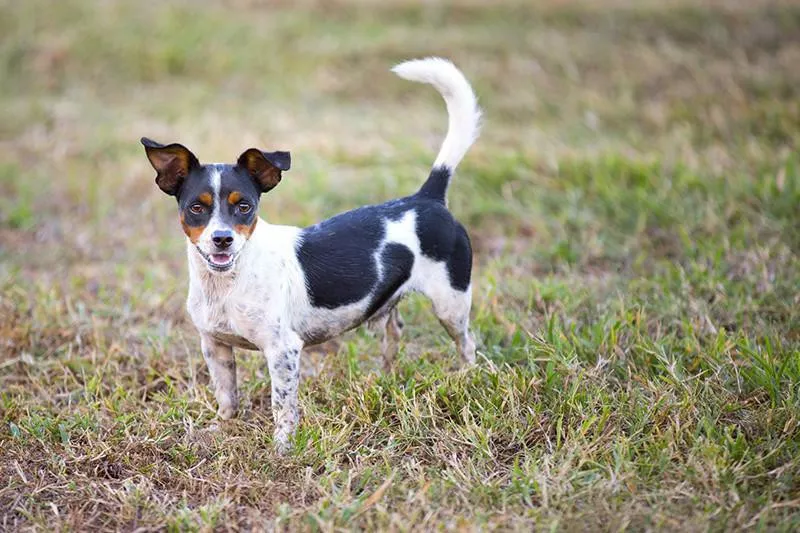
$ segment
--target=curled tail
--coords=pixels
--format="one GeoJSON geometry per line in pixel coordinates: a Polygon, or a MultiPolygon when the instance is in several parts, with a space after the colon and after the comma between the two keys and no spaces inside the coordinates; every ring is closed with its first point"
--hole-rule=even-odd
{"type": "Polygon", "coordinates": [[[427,180],[418,192],[418,195],[444,202],[450,179],[460,161],[478,136],[481,113],[476,97],[469,83],[459,69],[448,60],[435,57],[411,60],[395,66],[392,70],[401,77],[409,80],[433,85],[445,100],[449,116],[448,131],[427,180]]]}

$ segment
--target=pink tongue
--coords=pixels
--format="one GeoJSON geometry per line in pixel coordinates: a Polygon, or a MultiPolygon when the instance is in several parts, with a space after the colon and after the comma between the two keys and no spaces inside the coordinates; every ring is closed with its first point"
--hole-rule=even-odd
{"type": "Polygon", "coordinates": [[[231,255],[227,254],[212,254],[211,257],[213,262],[214,262],[218,264],[226,264],[229,260],[231,255]]]}

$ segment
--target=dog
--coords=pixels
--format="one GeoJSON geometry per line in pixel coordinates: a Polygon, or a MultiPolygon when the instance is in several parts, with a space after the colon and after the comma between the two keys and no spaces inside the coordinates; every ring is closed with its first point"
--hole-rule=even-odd
{"type": "Polygon", "coordinates": [[[456,167],[479,135],[481,111],[469,82],[452,63],[439,57],[405,61],[392,69],[400,78],[433,85],[445,100],[449,118],[446,136],[426,181],[416,193],[378,205],[360,207],[305,228],[269,224],[257,215],[261,195],[273,189],[291,165],[290,152],[249,149],[242,153],[235,164],[202,164],[190,150],[178,143],[164,145],[142,137],[146,154],[157,174],[155,182],[163,192],[176,198],[183,230],[186,236],[189,273],[188,312],[200,335],[202,353],[209,370],[221,420],[235,416],[238,406],[234,347],[264,352],[271,380],[271,404],[275,424],[274,445],[281,454],[287,452],[298,421],[299,358],[302,348],[326,341],[368,321],[384,331],[382,347],[385,366],[391,367],[403,326],[396,307],[402,296],[414,291],[429,297],[436,315],[466,364],[474,364],[476,347],[470,328],[472,249],[467,231],[447,210],[446,193],[456,167]]]}

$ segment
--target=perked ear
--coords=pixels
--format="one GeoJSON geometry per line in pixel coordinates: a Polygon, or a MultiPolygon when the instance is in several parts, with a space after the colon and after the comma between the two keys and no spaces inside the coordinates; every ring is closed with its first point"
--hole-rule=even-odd
{"type": "Polygon", "coordinates": [[[291,157],[289,152],[278,151],[274,152],[264,152],[255,148],[250,148],[240,155],[237,162],[238,166],[246,170],[253,178],[260,187],[262,193],[270,190],[276,186],[281,180],[281,172],[289,170],[291,163],[291,157]]]}
{"type": "Polygon", "coordinates": [[[145,148],[146,154],[153,167],[157,172],[156,183],[162,191],[169,195],[176,196],[179,192],[183,181],[192,169],[200,165],[195,155],[183,145],[175,143],[167,145],[163,145],[145,137],[141,137],[141,142],[145,148]]]}

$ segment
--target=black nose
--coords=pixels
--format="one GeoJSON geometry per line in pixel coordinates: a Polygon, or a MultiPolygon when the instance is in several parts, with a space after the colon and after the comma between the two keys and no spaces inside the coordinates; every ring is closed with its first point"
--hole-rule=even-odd
{"type": "Polygon", "coordinates": [[[214,244],[218,247],[223,249],[229,247],[233,242],[233,235],[231,231],[227,230],[219,230],[213,232],[212,236],[212,240],[214,244]]]}

